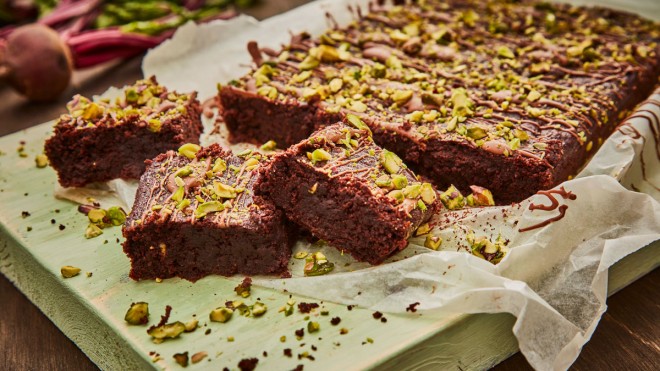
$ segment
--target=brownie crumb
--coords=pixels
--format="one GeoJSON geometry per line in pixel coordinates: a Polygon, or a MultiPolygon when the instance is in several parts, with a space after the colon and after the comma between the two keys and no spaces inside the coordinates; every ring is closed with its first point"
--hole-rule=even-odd
{"type": "Polygon", "coordinates": [[[267,351],[263,351],[262,355],[265,357],[269,356],[268,355],[267,351]]]}
{"type": "Polygon", "coordinates": [[[27,211],[22,211],[21,214],[22,218],[26,218],[30,216],[31,214],[27,211]]]}
{"type": "Polygon", "coordinates": [[[158,327],[165,325],[169,319],[171,312],[172,308],[170,305],[166,305],[165,312],[165,314],[161,316],[160,322],[158,324],[151,326],[148,330],[147,328],[147,333],[148,333],[152,330],[158,327]]]}
{"type": "Polygon", "coordinates": [[[334,326],[338,325],[341,321],[341,318],[339,317],[333,317],[330,322],[333,326],[334,326]]]}
{"type": "Polygon", "coordinates": [[[28,226],[27,229],[28,232],[31,232],[32,231],[32,227],[30,226],[28,226]]]}
{"type": "Polygon", "coordinates": [[[173,357],[178,364],[183,367],[187,367],[188,365],[189,359],[188,352],[183,352],[185,353],[177,353],[173,355],[173,357]]]}
{"type": "Polygon", "coordinates": [[[59,225],[59,230],[61,230],[61,231],[65,229],[67,227],[62,224],[59,225]]]}
{"type": "Polygon", "coordinates": [[[317,347],[315,345],[311,345],[311,349],[314,351],[317,351],[317,347]]]}
{"type": "Polygon", "coordinates": [[[416,302],[411,304],[406,308],[406,312],[408,312],[408,311],[413,313],[417,311],[417,306],[420,305],[420,302],[416,302]]]}
{"type": "Polygon", "coordinates": [[[295,368],[291,371],[303,371],[304,367],[301,363],[300,365],[297,365],[296,368],[295,368]]]}
{"type": "Polygon", "coordinates": [[[386,323],[387,322],[387,318],[385,317],[383,317],[379,320],[383,323],[386,323]]]}
{"type": "Polygon", "coordinates": [[[246,359],[242,359],[238,364],[239,369],[242,371],[251,371],[255,369],[259,360],[256,358],[248,358],[246,359]]]}
{"type": "Polygon", "coordinates": [[[209,335],[211,333],[211,329],[210,328],[205,331],[205,335],[209,335]]]}
{"type": "Polygon", "coordinates": [[[292,350],[289,348],[287,348],[283,350],[283,354],[288,357],[292,357],[292,350]]]}
{"type": "Polygon", "coordinates": [[[319,304],[315,303],[308,303],[302,302],[298,304],[298,308],[301,313],[310,313],[311,311],[312,310],[319,307],[319,304]]]}
{"type": "Polygon", "coordinates": [[[383,314],[381,312],[377,311],[372,314],[372,315],[374,319],[379,319],[383,317],[383,314]]]}
{"type": "Polygon", "coordinates": [[[50,223],[51,221],[51,224],[56,224],[56,220],[55,219],[51,219],[50,223]]]}
{"type": "Polygon", "coordinates": [[[250,277],[245,277],[241,283],[237,286],[234,289],[237,295],[241,296],[244,298],[246,298],[250,296],[252,281],[250,277]]]}
{"type": "Polygon", "coordinates": [[[300,329],[295,331],[295,335],[300,338],[302,338],[304,335],[304,328],[302,328],[300,329]]]}
{"type": "Polygon", "coordinates": [[[347,310],[352,311],[352,310],[354,306],[352,305],[348,305],[347,308],[347,310]]]}

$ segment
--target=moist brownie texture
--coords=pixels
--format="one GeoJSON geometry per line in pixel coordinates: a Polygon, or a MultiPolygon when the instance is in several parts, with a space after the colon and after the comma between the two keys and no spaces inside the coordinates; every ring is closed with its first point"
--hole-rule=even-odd
{"type": "Polygon", "coordinates": [[[46,141],[45,150],[51,164],[57,172],[60,185],[67,187],[80,187],[92,182],[108,181],[115,178],[138,179],[145,168],[144,161],[169,150],[177,148],[186,142],[198,143],[200,134],[203,129],[200,119],[200,106],[195,93],[181,94],[169,91],[153,78],[138,81],[133,85],[125,88],[122,95],[115,99],[106,99],[95,102],[77,94],[67,105],[68,113],[61,116],[55,124],[54,135],[46,141]]]}
{"type": "Polygon", "coordinates": [[[373,3],[368,13],[344,28],[332,28],[316,39],[304,34],[294,36],[290,44],[278,53],[250,42],[249,49],[257,66],[250,74],[221,88],[224,119],[234,140],[262,142],[272,139],[284,148],[348,113],[360,116],[371,127],[376,143],[400,155],[411,167],[443,189],[453,184],[465,193],[472,184],[490,189],[499,204],[522,200],[540,190],[550,188],[572,176],[615,127],[620,119],[649,93],[658,81],[660,25],[631,14],[605,9],[523,1],[431,0],[403,6],[383,6],[373,3]]]}
{"type": "Polygon", "coordinates": [[[407,240],[419,225],[427,221],[440,204],[430,183],[422,183],[406,166],[397,155],[374,144],[369,129],[357,116],[349,115],[348,119],[355,125],[340,123],[325,128],[273,158],[261,171],[261,177],[255,187],[257,194],[272,199],[277,206],[283,209],[289,219],[336,248],[349,253],[358,260],[378,264],[391,255],[407,246],[407,240]]]}
{"type": "Polygon", "coordinates": [[[136,280],[172,277],[176,276],[193,281],[210,274],[231,275],[238,273],[245,274],[286,274],[293,238],[290,227],[286,224],[282,213],[269,201],[253,194],[253,185],[258,177],[258,170],[264,157],[257,153],[246,152],[236,157],[215,144],[200,151],[197,145],[185,144],[177,153],[170,151],[147,162],[147,169],[141,178],[133,208],[123,228],[123,234],[126,239],[123,245],[124,250],[131,260],[130,277],[136,280]]]}

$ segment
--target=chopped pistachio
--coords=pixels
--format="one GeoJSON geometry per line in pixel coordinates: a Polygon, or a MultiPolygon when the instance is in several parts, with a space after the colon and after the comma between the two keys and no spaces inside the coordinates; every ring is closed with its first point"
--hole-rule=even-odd
{"type": "Polygon", "coordinates": [[[402,189],[402,191],[404,196],[409,199],[413,199],[419,197],[421,192],[421,184],[414,184],[406,187],[402,189]]]}
{"type": "Polygon", "coordinates": [[[256,301],[252,307],[252,315],[255,317],[259,317],[266,313],[267,309],[267,306],[263,303],[256,301]]]}
{"type": "Polygon", "coordinates": [[[391,177],[385,174],[383,174],[375,180],[375,184],[379,187],[388,188],[393,186],[391,177]]]}
{"type": "Polygon", "coordinates": [[[318,182],[316,182],[315,184],[314,182],[314,186],[313,184],[308,191],[311,194],[315,194],[318,188],[318,182]]]}
{"type": "Polygon", "coordinates": [[[136,303],[132,303],[130,307],[127,311],[124,318],[126,322],[132,325],[143,325],[147,323],[149,318],[149,314],[148,303],[144,302],[138,302],[136,303]]]}
{"type": "Polygon", "coordinates": [[[430,232],[431,228],[429,224],[430,223],[424,223],[418,227],[415,233],[416,236],[418,236],[426,234],[430,232]]]}
{"type": "Polygon", "coordinates": [[[311,50],[309,54],[313,53],[317,60],[324,62],[336,62],[341,60],[340,55],[338,51],[335,47],[328,45],[324,45],[322,44],[315,48],[315,50],[311,50]]]}
{"type": "Polygon", "coordinates": [[[306,257],[306,263],[304,267],[304,276],[317,276],[326,274],[330,272],[334,269],[334,263],[329,262],[325,256],[325,255],[320,252],[317,252],[306,257]]]}
{"type": "Polygon", "coordinates": [[[427,210],[427,206],[426,205],[422,200],[418,200],[417,203],[417,209],[418,207],[421,211],[425,211],[427,210]]]}
{"type": "Polygon", "coordinates": [[[449,121],[447,124],[446,129],[449,132],[455,130],[457,126],[458,122],[458,118],[457,116],[453,116],[449,121]]]}
{"type": "Polygon", "coordinates": [[[331,80],[329,84],[329,87],[332,93],[336,93],[341,90],[341,89],[343,85],[343,80],[339,78],[335,78],[331,80]]]}
{"type": "Polygon", "coordinates": [[[190,206],[191,202],[189,199],[184,199],[176,205],[176,209],[178,210],[182,210],[190,206]]]}
{"type": "Polygon", "coordinates": [[[209,319],[213,322],[217,322],[224,323],[230,320],[233,314],[233,310],[229,308],[225,307],[220,307],[215,309],[210,312],[209,319]]]}
{"type": "Polygon", "coordinates": [[[220,158],[217,158],[212,168],[213,173],[216,173],[221,174],[227,169],[227,165],[224,159],[220,158]]]}
{"type": "Polygon", "coordinates": [[[529,92],[527,96],[527,100],[533,102],[541,98],[542,94],[535,90],[533,90],[529,92]]]}
{"type": "Polygon", "coordinates": [[[398,106],[402,106],[406,104],[412,98],[413,94],[413,92],[409,90],[396,90],[391,96],[391,97],[398,106]]]}
{"type": "Polygon", "coordinates": [[[393,175],[392,178],[392,185],[393,185],[395,189],[402,189],[408,185],[408,179],[403,175],[393,175]]]}
{"type": "Polygon", "coordinates": [[[453,116],[461,116],[465,117],[470,115],[474,112],[472,112],[473,103],[468,96],[467,91],[463,88],[457,88],[452,91],[451,100],[453,107],[453,116]]]}
{"type": "Polygon", "coordinates": [[[112,206],[114,207],[110,207],[107,211],[107,217],[112,225],[117,226],[124,224],[126,220],[126,214],[122,208],[117,206],[112,206]]]}
{"type": "Polygon", "coordinates": [[[193,319],[186,323],[185,324],[185,332],[192,332],[196,330],[198,326],[199,322],[197,319],[193,319]]]}
{"type": "Polygon", "coordinates": [[[486,131],[481,127],[477,126],[467,127],[467,137],[477,140],[486,137],[487,135],[486,131]]]}
{"type": "Polygon", "coordinates": [[[185,325],[181,322],[177,321],[177,322],[167,324],[153,328],[148,331],[148,334],[154,338],[154,340],[159,340],[172,339],[176,338],[185,331],[185,325]]]}
{"type": "Polygon", "coordinates": [[[458,189],[454,186],[452,184],[445,192],[440,195],[440,199],[443,203],[446,208],[452,210],[459,209],[465,206],[465,199],[458,189]]]}
{"type": "Polygon", "coordinates": [[[198,205],[195,211],[195,217],[198,219],[205,217],[208,213],[217,212],[224,210],[225,206],[224,204],[218,201],[209,201],[198,205]]]}
{"type": "Polygon", "coordinates": [[[42,154],[38,154],[35,158],[36,167],[39,168],[44,168],[47,166],[48,166],[49,161],[46,155],[42,154]]]}
{"type": "Polygon", "coordinates": [[[161,120],[157,119],[153,118],[155,119],[149,119],[147,123],[147,127],[149,131],[154,132],[158,132],[161,130],[162,124],[161,120]]]}
{"type": "Polygon", "coordinates": [[[318,322],[310,321],[307,326],[308,333],[314,333],[319,331],[320,329],[320,325],[318,322]]]}
{"type": "Polygon", "coordinates": [[[472,192],[472,198],[474,206],[491,206],[495,205],[493,196],[491,191],[485,188],[478,186],[470,186],[472,192]]]}
{"type": "Polygon", "coordinates": [[[395,153],[385,150],[382,151],[380,158],[380,163],[385,169],[388,173],[393,174],[397,173],[401,168],[402,161],[395,153]]]}
{"type": "Polygon", "coordinates": [[[498,57],[499,56],[504,58],[513,59],[515,58],[515,54],[514,53],[511,49],[506,46],[500,46],[497,50],[498,57]]]}
{"type": "Polygon", "coordinates": [[[294,256],[295,259],[303,259],[309,255],[309,253],[304,251],[298,251],[294,256]]]}
{"type": "Polygon", "coordinates": [[[78,275],[80,273],[81,269],[73,266],[64,266],[62,267],[61,268],[61,275],[65,278],[71,278],[78,275]]]}
{"type": "Polygon", "coordinates": [[[421,187],[421,192],[420,192],[423,202],[429,205],[435,202],[436,198],[436,193],[431,184],[429,183],[423,183],[421,187]]]}
{"type": "Polygon", "coordinates": [[[259,160],[253,157],[252,157],[248,159],[247,159],[244,164],[246,171],[250,171],[256,168],[259,164],[259,160]]]}
{"type": "Polygon", "coordinates": [[[178,202],[182,201],[185,193],[185,190],[183,186],[179,186],[177,190],[175,191],[171,197],[172,200],[178,203],[178,202]]]}
{"type": "Polygon", "coordinates": [[[533,144],[533,146],[534,148],[540,150],[546,150],[547,146],[547,143],[537,142],[533,144]]]}
{"type": "Polygon", "coordinates": [[[402,69],[403,67],[403,65],[399,58],[394,55],[391,55],[387,58],[386,62],[386,66],[393,69],[402,69]]]}
{"type": "Polygon", "coordinates": [[[514,137],[515,137],[521,141],[524,141],[529,140],[529,136],[528,133],[523,130],[519,129],[514,129],[513,133],[514,137]]]}
{"type": "Polygon", "coordinates": [[[367,111],[368,107],[366,104],[360,101],[354,101],[352,102],[351,102],[348,108],[349,110],[360,113],[367,111]]]}
{"type": "Polygon", "coordinates": [[[387,194],[388,197],[392,199],[398,203],[400,203],[404,201],[405,197],[402,191],[400,190],[393,190],[387,194]]]}
{"type": "Polygon", "coordinates": [[[192,174],[193,172],[192,168],[189,166],[184,166],[176,171],[174,174],[175,177],[185,178],[192,174]]]}
{"type": "Polygon", "coordinates": [[[442,238],[438,236],[428,235],[425,240],[424,245],[426,247],[433,250],[438,250],[442,243],[442,238]]]}
{"type": "Polygon", "coordinates": [[[175,179],[175,184],[179,187],[185,187],[185,183],[184,180],[180,177],[179,176],[175,176],[174,181],[175,179]]]}
{"type": "Polygon", "coordinates": [[[272,151],[276,149],[277,145],[275,141],[273,140],[269,140],[260,147],[261,150],[266,151],[272,151]]]}
{"type": "Polygon", "coordinates": [[[103,113],[103,108],[97,104],[93,102],[90,102],[83,110],[82,116],[81,117],[85,120],[90,120],[98,118],[102,116],[104,112],[103,113]]]}
{"type": "Polygon", "coordinates": [[[178,150],[178,154],[186,157],[190,159],[194,159],[196,154],[201,148],[198,144],[189,143],[182,145],[178,150]]]}
{"type": "Polygon", "coordinates": [[[316,162],[327,161],[331,159],[332,159],[332,155],[328,152],[323,149],[319,148],[315,150],[314,150],[311,155],[311,160],[314,165],[316,162]]]}
{"type": "Polygon", "coordinates": [[[347,114],[346,116],[346,120],[352,125],[358,129],[363,130],[370,131],[369,127],[357,116],[352,114],[347,114]]]}
{"type": "Polygon", "coordinates": [[[89,239],[97,237],[103,233],[102,229],[95,224],[91,223],[90,223],[86,229],[85,234],[85,238],[89,239]]]}
{"type": "Polygon", "coordinates": [[[308,55],[299,65],[300,70],[310,70],[314,69],[319,65],[320,61],[315,57],[311,55],[308,55]]]}
{"type": "Polygon", "coordinates": [[[237,197],[237,193],[235,188],[225,184],[219,181],[213,181],[213,189],[215,193],[218,197],[228,199],[232,199],[237,197]]]}
{"type": "Polygon", "coordinates": [[[91,209],[88,213],[87,215],[89,219],[92,223],[102,223],[107,213],[106,210],[102,209],[91,209]]]}

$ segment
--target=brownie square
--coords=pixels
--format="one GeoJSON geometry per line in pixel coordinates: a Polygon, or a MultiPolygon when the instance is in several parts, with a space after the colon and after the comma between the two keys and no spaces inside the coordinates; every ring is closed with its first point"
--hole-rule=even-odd
{"type": "Polygon", "coordinates": [[[216,274],[228,276],[239,273],[248,275],[259,274],[286,274],[294,236],[282,213],[268,200],[253,194],[253,187],[259,176],[259,169],[265,158],[260,153],[246,152],[236,157],[216,144],[200,150],[199,146],[187,144],[180,148],[178,152],[170,151],[147,162],[147,169],[141,178],[134,206],[123,228],[123,234],[126,239],[123,245],[124,252],[131,258],[130,277],[136,280],[175,277],[195,281],[209,274],[216,274]]]}
{"type": "Polygon", "coordinates": [[[153,78],[138,81],[133,85],[125,88],[122,96],[114,100],[106,99],[95,102],[77,94],[67,105],[68,113],[61,116],[56,122],[53,136],[46,141],[45,150],[52,166],[57,171],[59,182],[63,187],[80,187],[89,183],[106,181],[117,178],[130,179],[138,179],[145,168],[144,161],[186,143],[199,143],[199,137],[203,129],[200,118],[201,108],[195,92],[186,94],[169,91],[153,78]]]}
{"type": "Polygon", "coordinates": [[[440,207],[431,184],[421,182],[394,153],[385,150],[374,144],[370,130],[357,116],[350,116],[346,119],[352,124],[338,123],[316,132],[309,138],[275,156],[261,171],[262,176],[256,186],[256,193],[270,199],[283,210],[289,219],[331,245],[350,254],[358,260],[379,264],[396,252],[404,249],[411,234],[440,207]]]}

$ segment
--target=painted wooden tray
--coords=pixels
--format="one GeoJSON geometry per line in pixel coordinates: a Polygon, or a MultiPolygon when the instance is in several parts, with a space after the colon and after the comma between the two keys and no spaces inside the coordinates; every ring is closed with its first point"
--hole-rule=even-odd
{"type": "MultiPolygon", "coordinates": [[[[209,312],[229,300],[240,300],[233,290],[238,281],[219,277],[207,277],[194,284],[173,278],[164,282],[134,282],[127,277],[129,262],[121,250],[121,232],[119,227],[106,229],[101,237],[85,239],[86,217],[77,211],[77,205],[53,198],[56,176],[52,169],[35,167],[34,157],[42,151],[44,139],[50,135],[52,124],[47,123],[0,139],[0,270],[102,369],[179,368],[174,359],[173,354],[206,352],[208,356],[190,368],[235,369],[243,358],[257,358],[261,369],[292,369],[299,365],[321,369],[411,369],[425,366],[446,369],[482,369],[496,364],[517,351],[517,343],[511,331],[515,318],[507,314],[464,315],[439,318],[416,314],[383,316],[388,320],[374,319],[373,311],[325,302],[311,314],[302,314],[297,309],[291,317],[277,311],[291,299],[286,293],[255,287],[251,296],[243,301],[250,305],[258,299],[267,305],[268,312],[260,318],[235,316],[227,323],[209,322],[209,312]],[[172,307],[170,321],[187,322],[196,318],[200,327],[196,330],[160,344],[153,343],[144,326],[128,326],[123,318],[130,304],[138,301],[148,302],[151,314],[150,324],[156,323],[168,304],[172,307]],[[75,277],[64,280],[59,269],[66,265],[81,267],[82,273],[75,277]],[[310,335],[306,329],[309,321],[319,322],[320,330],[310,335]],[[305,336],[297,339],[296,330],[305,328],[305,336]],[[339,325],[331,325],[331,318],[341,318],[339,325]],[[284,355],[285,349],[291,349],[291,357],[284,355]]],[[[655,243],[621,261],[611,271],[609,289],[612,293],[660,264],[660,243],[655,243]]],[[[294,296],[296,303],[312,301],[294,296]]]]}

